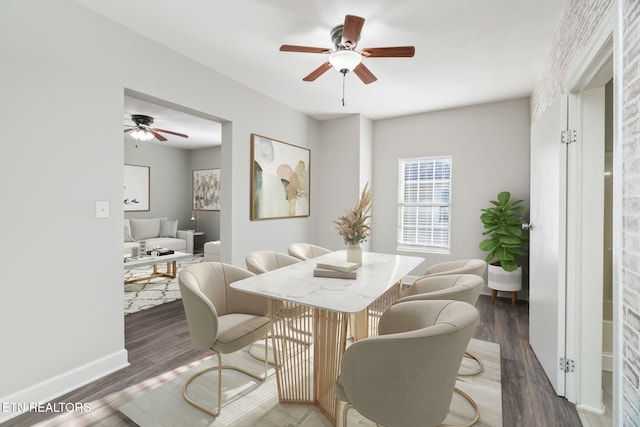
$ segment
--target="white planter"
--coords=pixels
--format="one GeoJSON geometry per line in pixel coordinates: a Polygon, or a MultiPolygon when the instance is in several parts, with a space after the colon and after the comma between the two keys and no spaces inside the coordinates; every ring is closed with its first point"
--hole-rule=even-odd
{"type": "Polygon", "coordinates": [[[499,291],[514,292],[520,291],[522,288],[522,268],[518,267],[514,272],[506,272],[502,267],[489,264],[488,267],[488,280],[487,284],[491,289],[499,291]]]}

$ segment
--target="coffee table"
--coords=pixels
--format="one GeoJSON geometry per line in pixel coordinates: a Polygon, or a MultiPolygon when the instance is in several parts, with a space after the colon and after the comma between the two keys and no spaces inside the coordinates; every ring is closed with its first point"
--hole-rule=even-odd
{"type": "Polygon", "coordinates": [[[151,274],[147,276],[128,280],[125,280],[125,284],[133,283],[154,278],[163,277],[175,278],[177,270],[176,263],[177,260],[191,258],[192,254],[177,251],[172,254],[154,257],[150,256],[139,257],[135,259],[124,256],[124,270],[128,270],[144,266],[153,265],[153,270],[151,274]],[[163,262],[167,262],[167,267],[166,272],[158,271],[158,264],[163,262]]]}

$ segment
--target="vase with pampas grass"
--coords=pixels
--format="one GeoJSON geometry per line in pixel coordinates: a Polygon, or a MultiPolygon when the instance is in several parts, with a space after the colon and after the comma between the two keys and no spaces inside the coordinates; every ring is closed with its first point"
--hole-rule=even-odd
{"type": "Polygon", "coordinates": [[[362,264],[362,253],[361,244],[368,239],[371,229],[370,223],[372,204],[372,193],[367,182],[363,189],[359,199],[354,207],[346,210],[343,213],[334,223],[334,227],[342,237],[347,247],[347,261],[362,264]]]}

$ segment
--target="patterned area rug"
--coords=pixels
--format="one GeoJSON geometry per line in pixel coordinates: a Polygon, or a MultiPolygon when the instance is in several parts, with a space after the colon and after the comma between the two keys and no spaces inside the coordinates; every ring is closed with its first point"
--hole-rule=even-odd
{"type": "MultiPolygon", "coordinates": [[[[161,277],[124,285],[125,294],[124,297],[124,314],[129,314],[154,307],[158,305],[170,302],[181,298],[178,283],[178,278],[173,279],[164,277],[161,277]]],[[[124,271],[124,280],[129,280],[150,275],[152,271],[152,266],[147,266],[124,271]]],[[[203,262],[203,256],[194,254],[194,258],[177,261],[177,274],[186,266],[195,263],[203,262]]],[[[159,271],[164,271],[166,264],[158,264],[159,271]]]]}

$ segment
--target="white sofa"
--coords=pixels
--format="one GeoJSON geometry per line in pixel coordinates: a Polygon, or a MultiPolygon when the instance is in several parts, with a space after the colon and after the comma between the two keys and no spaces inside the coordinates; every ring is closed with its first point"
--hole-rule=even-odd
{"type": "Polygon", "coordinates": [[[137,219],[130,218],[124,220],[124,254],[130,254],[133,247],[139,247],[139,242],[144,239],[148,250],[155,247],[165,248],[182,252],[193,253],[193,242],[194,240],[193,231],[189,230],[177,230],[178,220],[169,220],[165,218],[137,219]]]}

